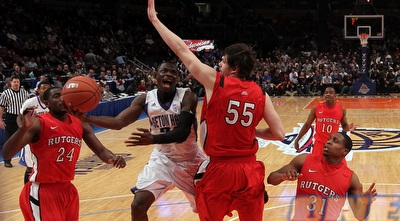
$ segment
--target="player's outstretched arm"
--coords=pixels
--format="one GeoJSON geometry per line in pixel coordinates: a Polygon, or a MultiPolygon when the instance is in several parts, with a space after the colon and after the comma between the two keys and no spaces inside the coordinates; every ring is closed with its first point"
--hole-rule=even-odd
{"type": "Polygon", "coordinates": [[[306,122],[304,124],[300,130],[300,131],[294,142],[294,147],[297,151],[298,150],[300,149],[299,144],[300,139],[304,136],[311,127],[312,124],[316,118],[316,107],[314,106],[311,110],[308,117],[306,122]]]}
{"type": "Polygon", "coordinates": [[[87,115],[80,113],[74,113],[74,115],[78,117],[81,121],[85,122],[101,127],[110,129],[119,130],[123,128],[136,121],[140,116],[144,109],[145,100],[146,98],[146,94],[137,96],[132,102],[131,105],[115,117],[107,116],[97,116],[87,115]]]}
{"type": "Polygon", "coordinates": [[[198,101],[198,97],[195,93],[190,91],[186,91],[182,101],[182,106],[181,111],[179,115],[179,120],[177,126],[172,130],[164,134],[152,135],[148,129],[142,128],[138,128],[138,132],[134,132],[130,134],[133,135],[127,138],[129,139],[125,141],[126,146],[148,145],[155,143],[159,144],[179,142],[177,143],[185,142],[190,134],[192,125],[195,123],[196,118],[195,118],[198,101]]]}
{"type": "Polygon", "coordinates": [[[359,180],[358,176],[354,173],[353,174],[348,192],[349,194],[348,200],[351,208],[356,219],[361,220],[363,220],[369,215],[370,209],[371,204],[376,200],[377,193],[375,187],[375,183],[372,183],[368,189],[364,192],[363,191],[363,187],[359,180]]]}
{"type": "Polygon", "coordinates": [[[109,164],[113,164],[114,167],[119,168],[123,168],[126,166],[126,162],[124,158],[121,156],[117,156],[104,146],[95,135],[90,125],[84,122],[81,122],[83,129],[83,139],[89,148],[104,162],[109,164]]]}
{"type": "Polygon", "coordinates": [[[147,11],[149,19],[164,41],[170,48],[180,59],[185,65],[190,72],[205,88],[209,100],[211,97],[212,91],[214,84],[216,76],[216,71],[211,67],[203,63],[191,52],[187,46],[180,37],[171,31],[158,19],[156,10],[155,9],[155,0],[148,0],[148,7],[147,11]]]}
{"type": "Polygon", "coordinates": [[[195,118],[194,114],[186,111],[181,111],[177,127],[170,131],[164,134],[152,135],[148,129],[142,128],[137,128],[138,132],[134,132],[130,134],[133,135],[127,138],[129,139],[125,141],[126,146],[133,146],[144,145],[155,144],[176,143],[174,142],[180,143],[184,142],[189,136],[191,130],[191,126],[194,122],[195,118]]]}
{"type": "Polygon", "coordinates": [[[346,110],[345,108],[342,108],[342,111],[343,115],[341,121],[341,125],[343,130],[346,131],[354,131],[356,129],[356,125],[353,123],[348,123],[347,119],[347,115],[346,110]]]}
{"type": "Polygon", "coordinates": [[[268,128],[262,129],[257,129],[256,132],[256,136],[267,140],[283,140],[285,136],[285,132],[280,118],[273,106],[272,102],[269,96],[266,94],[265,100],[264,115],[263,117],[267,124],[268,124],[268,128]]]}
{"type": "Polygon", "coordinates": [[[277,170],[271,173],[270,174],[267,179],[268,184],[277,185],[281,183],[286,180],[293,181],[298,179],[298,177],[302,176],[301,171],[302,166],[308,154],[301,154],[292,159],[292,161],[288,164],[277,170]]]}
{"type": "Polygon", "coordinates": [[[18,124],[19,128],[7,141],[3,146],[2,155],[4,159],[10,159],[18,153],[25,145],[38,139],[40,135],[40,121],[36,118],[32,109],[26,111],[24,115],[18,115],[18,124]]]}

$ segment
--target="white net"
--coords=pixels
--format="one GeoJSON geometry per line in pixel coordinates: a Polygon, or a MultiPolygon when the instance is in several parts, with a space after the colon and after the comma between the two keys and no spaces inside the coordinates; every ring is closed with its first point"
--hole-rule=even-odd
{"type": "Polygon", "coordinates": [[[359,34],[360,42],[362,47],[366,47],[368,43],[368,39],[370,35],[368,34],[359,34]]]}

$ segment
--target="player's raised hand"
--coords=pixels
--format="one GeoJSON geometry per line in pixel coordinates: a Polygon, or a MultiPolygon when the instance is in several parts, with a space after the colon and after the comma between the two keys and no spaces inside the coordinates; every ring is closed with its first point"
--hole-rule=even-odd
{"type": "Polygon", "coordinates": [[[155,9],[155,4],[154,0],[148,0],[148,6],[147,11],[149,20],[152,21],[157,19],[157,13],[155,9]]]}
{"type": "Polygon", "coordinates": [[[360,187],[360,192],[362,195],[363,200],[365,204],[372,204],[372,202],[376,200],[377,193],[375,187],[375,183],[372,183],[368,189],[364,192],[363,193],[363,188],[361,184],[360,187]]]}
{"type": "Polygon", "coordinates": [[[32,126],[34,122],[36,116],[35,112],[35,108],[28,108],[24,110],[22,115],[19,115],[17,119],[17,125],[21,128],[28,128],[32,126]]]}
{"type": "Polygon", "coordinates": [[[133,135],[127,138],[129,139],[124,142],[128,148],[130,146],[147,145],[152,144],[154,143],[153,136],[148,129],[142,128],[138,128],[136,129],[140,132],[134,132],[130,134],[133,135]]]}
{"type": "Polygon", "coordinates": [[[356,129],[356,125],[354,123],[350,123],[348,126],[348,130],[350,131],[354,131],[356,129]]]}

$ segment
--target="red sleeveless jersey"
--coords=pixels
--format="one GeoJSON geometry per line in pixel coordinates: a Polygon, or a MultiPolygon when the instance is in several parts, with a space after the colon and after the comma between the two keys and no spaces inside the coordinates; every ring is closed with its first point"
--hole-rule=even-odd
{"type": "Polygon", "coordinates": [[[332,107],[327,107],[324,101],[323,103],[319,103],[316,107],[316,131],[314,137],[314,138],[322,143],[324,143],[328,140],[329,136],[338,131],[341,124],[341,122],[343,115],[343,110],[342,105],[341,105],[337,103],[332,107]]]}
{"type": "Polygon", "coordinates": [[[350,182],[353,174],[353,171],[348,168],[345,162],[341,162],[340,164],[329,164],[324,160],[322,155],[313,155],[309,154],[306,158],[301,170],[302,176],[299,177],[297,183],[297,189],[295,205],[295,212],[293,220],[337,220],[339,216],[346,199],[346,194],[350,186],[350,182]]]}
{"type": "Polygon", "coordinates": [[[82,143],[82,137],[83,129],[80,120],[71,115],[68,114],[64,123],[55,118],[49,113],[38,116],[41,126],[41,132],[39,141],[35,143],[30,143],[33,156],[34,165],[33,172],[30,178],[30,181],[40,183],[56,183],[69,182],[74,179],[74,174],[75,166],[79,156],[82,143]]]}
{"type": "Polygon", "coordinates": [[[200,139],[203,147],[207,155],[212,156],[232,157],[239,156],[246,156],[255,155],[258,149],[258,143],[255,134],[255,128],[263,117],[265,104],[265,96],[259,85],[252,81],[245,81],[235,78],[224,76],[217,72],[216,80],[214,86],[212,96],[207,104],[206,96],[202,105],[201,121],[201,135],[200,139]]]}

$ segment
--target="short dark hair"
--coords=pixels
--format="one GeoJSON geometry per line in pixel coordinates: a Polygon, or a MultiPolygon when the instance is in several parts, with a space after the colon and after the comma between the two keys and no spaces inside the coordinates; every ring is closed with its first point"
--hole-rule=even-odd
{"type": "Polygon", "coordinates": [[[59,87],[50,87],[50,88],[44,91],[43,98],[45,101],[48,101],[51,95],[53,90],[56,89],[61,88],[59,87]]]}
{"type": "Polygon", "coordinates": [[[344,139],[344,142],[345,148],[349,150],[350,152],[352,149],[353,143],[351,138],[349,138],[351,137],[347,135],[345,131],[341,132],[339,132],[343,135],[344,139]]]}
{"type": "Polygon", "coordinates": [[[251,76],[255,66],[255,60],[256,54],[251,47],[243,43],[236,43],[225,48],[224,51],[224,56],[225,54],[227,60],[227,64],[232,68],[238,68],[238,73],[237,77],[241,79],[251,80],[251,76]]]}
{"type": "Polygon", "coordinates": [[[21,77],[18,75],[12,75],[10,79],[11,82],[13,79],[19,79],[21,82],[21,77]]]}
{"type": "Polygon", "coordinates": [[[46,84],[51,85],[47,80],[46,80],[39,82],[39,83],[37,87],[39,89],[41,86],[42,85],[46,84]]]}
{"type": "Polygon", "coordinates": [[[157,75],[160,71],[163,71],[160,69],[162,65],[164,65],[169,68],[174,70],[177,73],[175,74],[179,76],[180,72],[177,66],[173,63],[169,61],[163,61],[163,62],[159,64],[156,70],[157,71],[157,75]]]}

